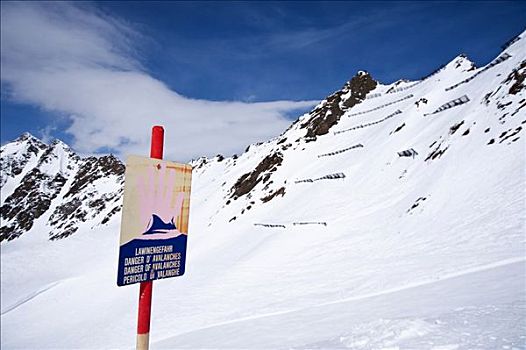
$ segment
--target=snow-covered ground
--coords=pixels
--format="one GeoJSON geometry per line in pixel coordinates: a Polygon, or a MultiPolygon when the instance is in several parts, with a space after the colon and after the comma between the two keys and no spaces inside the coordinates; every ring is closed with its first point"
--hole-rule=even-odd
{"type": "MultiPolygon", "coordinates": [[[[266,348],[436,349],[526,349],[526,236],[525,231],[526,153],[524,131],[526,120],[525,89],[509,93],[516,80],[506,80],[515,69],[525,74],[526,40],[522,38],[504,52],[511,56],[491,67],[474,69],[468,59],[458,56],[439,72],[424,81],[378,86],[371,94],[381,94],[352,107],[329,132],[307,143],[303,127],[313,115],[305,115],[279,138],[254,146],[237,158],[202,160],[194,171],[186,274],[182,277],[154,282],[151,341],[153,348],[266,348]],[[233,187],[241,176],[254,170],[265,157],[280,152],[282,164],[259,175],[270,178],[257,184],[249,193],[233,198],[233,187]],[[467,95],[470,101],[433,114],[442,105],[467,95]],[[299,180],[317,179],[336,172],[346,174],[341,178],[295,183],[299,180]],[[415,157],[399,157],[397,153],[412,148],[418,153],[415,157]],[[286,192],[264,203],[261,199],[282,188],[286,192]],[[299,222],[323,222],[327,225],[293,225],[299,222]],[[359,144],[363,146],[339,153],[334,152],[359,144]],[[448,88],[476,74],[474,78],[453,88],[448,88]],[[253,224],[273,224],[281,227],[266,227],[253,224]],[[363,127],[335,134],[359,125],[363,127]],[[414,104],[425,97],[427,103],[414,104]]],[[[29,232],[1,245],[1,348],[132,348],[135,343],[138,286],[116,287],[116,278],[120,213],[103,226],[81,223],[77,233],[65,239],[48,243],[47,215],[40,217],[29,232]]]]}
{"type": "Polygon", "coordinates": [[[323,303],[300,309],[253,316],[209,326],[162,340],[154,344],[159,348],[273,348],[330,349],[334,348],[373,349],[483,349],[495,348],[512,349],[522,348],[526,339],[524,314],[526,306],[524,294],[525,281],[517,276],[524,275],[525,267],[523,259],[510,260],[484,266],[432,281],[400,287],[395,289],[323,303]]]}

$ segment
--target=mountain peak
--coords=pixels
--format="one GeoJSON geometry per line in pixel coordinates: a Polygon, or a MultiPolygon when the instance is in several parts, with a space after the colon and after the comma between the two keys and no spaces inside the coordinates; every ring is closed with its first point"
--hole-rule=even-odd
{"type": "Polygon", "coordinates": [[[347,99],[352,96],[358,99],[363,100],[368,92],[374,90],[378,82],[373,78],[369,72],[360,70],[356,74],[353,78],[346,83],[342,91],[346,92],[350,92],[352,94],[342,99],[347,99]]]}
{"type": "Polygon", "coordinates": [[[23,132],[19,137],[12,141],[15,142],[20,142],[29,141],[45,145],[42,141],[30,133],[28,132],[23,132]]]}
{"type": "Polygon", "coordinates": [[[17,138],[12,141],[7,143],[1,147],[0,152],[3,159],[8,156],[14,154],[26,154],[22,157],[29,158],[31,153],[35,155],[49,147],[39,139],[34,136],[28,132],[25,132],[17,138]]]}
{"type": "Polygon", "coordinates": [[[469,59],[467,55],[463,53],[461,53],[454,58],[445,66],[445,70],[451,70],[449,69],[464,71],[468,71],[472,70],[476,68],[475,63],[469,59]]]}
{"type": "Polygon", "coordinates": [[[58,139],[53,139],[50,145],[53,148],[61,148],[68,151],[71,151],[70,147],[65,143],[62,141],[58,139]]]}

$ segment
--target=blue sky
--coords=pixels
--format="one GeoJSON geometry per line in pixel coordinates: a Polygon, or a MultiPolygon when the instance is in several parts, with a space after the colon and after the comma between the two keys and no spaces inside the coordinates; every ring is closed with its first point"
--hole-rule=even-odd
{"type": "Polygon", "coordinates": [[[498,54],[503,43],[525,29],[526,2],[170,2],[2,3],[2,61],[1,142],[5,143],[27,130],[47,140],[53,137],[61,138],[84,154],[110,150],[118,154],[134,152],[147,153],[148,126],[159,121],[180,141],[173,142],[174,154],[185,159],[203,154],[234,153],[244,149],[248,143],[267,139],[278,134],[294,119],[318,101],[339,88],[359,70],[367,70],[378,80],[387,83],[402,78],[417,79],[464,52],[478,65],[484,65],[498,54]]]}
{"type": "Polygon", "coordinates": [[[503,42],[526,28],[526,4],[518,2],[397,2],[292,2],[182,3],[159,2],[152,6],[138,2],[125,6],[121,3],[105,4],[104,8],[140,25],[148,37],[154,38],[155,42],[145,43],[143,52],[148,54],[146,61],[151,73],[166,82],[179,92],[188,96],[211,99],[257,100],[292,99],[320,99],[338,88],[358,70],[365,69],[382,81],[391,82],[403,77],[417,79],[462,52],[467,52],[471,59],[481,64],[488,62],[497,55],[503,42]]]}

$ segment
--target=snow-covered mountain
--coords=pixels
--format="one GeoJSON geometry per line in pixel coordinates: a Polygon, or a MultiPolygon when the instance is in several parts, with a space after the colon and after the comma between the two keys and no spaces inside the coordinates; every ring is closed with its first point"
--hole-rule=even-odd
{"type": "Polygon", "coordinates": [[[64,238],[76,232],[82,224],[95,228],[108,222],[113,215],[120,211],[124,170],[124,166],[116,157],[108,156],[81,158],[62,142],[56,139],[48,146],[27,132],[17,139],[1,148],[0,153],[2,160],[1,184],[2,188],[0,201],[2,225],[0,229],[0,241],[11,240],[30,230],[47,231],[50,239],[64,238]]]}
{"type": "MultiPolygon", "coordinates": [[[[523,33],[513,41],[488,65],[478,68],[463,54],[420,81],[403,80],[385,85],[363,70],[273,140],[249,146],[240,156],[195,160],[186,276],[155,283],[152,340],[156,348],[286,348],[421,349],[526,348],[525,251],[525,214],[526,40],[523,33]]],[[[134,343],[136,287],[115,288],[118,231],[123,166],[114,156],[82,159],[61,142],[46,145],[27,134],[2,147],[2,346],[14,347],[131,347],[134,343]],[[29,332],[18,332],[23,325],[31,325],[29,332]],[[64,237],[69,238],[48,243],[42,241],[64,237]],[[50,314],[53,322],[41,322],[50,314]]]]}

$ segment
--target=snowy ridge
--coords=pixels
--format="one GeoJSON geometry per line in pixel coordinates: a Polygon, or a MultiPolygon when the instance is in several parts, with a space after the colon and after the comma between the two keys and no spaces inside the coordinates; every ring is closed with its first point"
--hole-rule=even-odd
{"type": "Polygon", "coordinates": [[[50,239],[66,237],[77,231],[80,222],[93,221],[104,224],[120,210],[124,167],[119,160],[111,156],[82,159],[61,141],[55,140],[48,146],[29,134],[24,134],[18,139],[2,147],[2,195],[0,237],[2,241],[11,240],[32,230],[36,232],[48,231],[50,239]],[[109,205],[114,205],[109,211],[104,209],[109,205]]]}
{"type": "Polygon", "coordinates": [[[26,133],[12,142],[7,144],[0,149],[1,163],[0,182],[1,190],[0,205],[2,205],[5,199],[9,196],[26,173],[35,166],[42,153],[46,148],[46,145],[41,142],[28,133],[26,133]]]}
{"type": "MultiPolygon", "coordinates": [[[[498,56],[509,58],[478,69],[463,55],[458,56],[424,80],[383,85],[362,71],[276,138],[247,148],[243,154],[233,157],[200,158],[194,162],[186,276],[156,282],[152,323],[152,348],[177,348],[272,349],[276,348],[425,349],[526,348],[525,309],[525,236],[526,88],[526,41],[523,33],[498,56]],[[359,125],[368,125],[336,136],[335,132],[359,125]],[[463,102],[430,114],[457,99],[463,102]],[[411,158],[399,156],[410,149],[411,158]]],[[[46,174],[64,174],[70,164],[75,165],[49,209],[29,231],[10,241],[2,241],[2,347],[72,348],[134,347],[137,287],[115,288],[119,218],[119,175],[93,176],[106,173],[103,158],[59,164],[56,158],[46,174]],[[77,232],[55,242],[36,241],[37,231],[47,235],[59,225],[76,216],[64,209],[64,218],[54,212],[65,204],[79,214],[97,192],[106,208],[92,210],[74,225],[77,232]],[[49,325],[35,322],[50,314],[57,315],[49,325]],[[21,325],[32,324],[31,332],[18,332],[21,325]],[[104,217],[115,210],[115,214],[101,226],[104,217]]],[[[18,176],[26,177],[46,149],[16,159],[29,159],[18,176]]]]}

